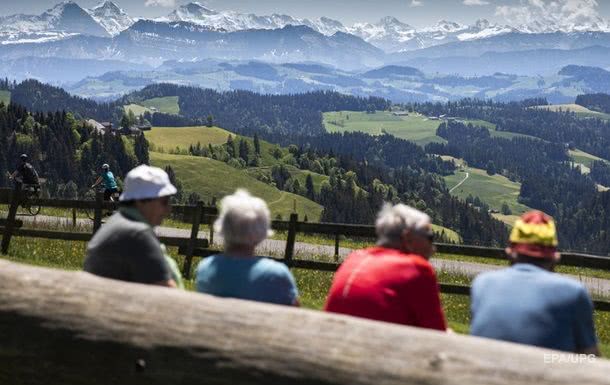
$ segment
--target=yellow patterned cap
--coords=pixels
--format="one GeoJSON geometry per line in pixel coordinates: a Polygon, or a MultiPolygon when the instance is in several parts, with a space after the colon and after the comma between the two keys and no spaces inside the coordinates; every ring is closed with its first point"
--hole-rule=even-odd
{"type": "Polygon", "coordinates": [[[554,255],[557,250],[558,242],[556,228],[553,218],[540,211],[529,211],[521,216],[515,223],[510,235],[510,242],[513,249],[520,254],[536,257],[548,257],[554,255]]]}

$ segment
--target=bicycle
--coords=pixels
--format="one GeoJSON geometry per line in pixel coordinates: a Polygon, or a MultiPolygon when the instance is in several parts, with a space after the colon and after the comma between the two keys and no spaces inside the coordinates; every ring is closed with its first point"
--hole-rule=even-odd
{"type": "MultiPolygon", "coordinates": [[[[98,189],[91,188],[85,196],[86,199],[94,201],[96,200],[96,192],[102,192],[106,189],[102,188],[98,189]]],[[[87,217],[91,220],[95,219],[95,208],[85,208],[87,209],[82,209],[87,217]]],[[[120,194],[118,191],[110,195],[108,202],[117,202],[120,194]]],[[[110,215],[113,213],[109,211],[106,215],[110,215]]]]}
{"type": "Polygon", "coordinates": [[[10,173],[7,172],[7,175],[10,180],[14,180],[16,184],[20,184],[22,193],[21,197],[20,206],[28,212],[30,216],[35,216],[39,214],[41,210],[41,205],[37,204],[32,204],[31,201],[34,198],[41,198],[41,186],[44,180],[40,180],[38,184],[30,184],[24,183],[22,179],[18,177],[13,178],[10,173]]]}

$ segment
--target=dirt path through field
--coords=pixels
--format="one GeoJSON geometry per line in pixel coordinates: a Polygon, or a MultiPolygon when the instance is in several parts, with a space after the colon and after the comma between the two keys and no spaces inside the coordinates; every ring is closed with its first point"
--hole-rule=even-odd
{"type": "Polygon", "coordinates": [[[464,179],[455,186],[449,190],[449,193],[453,192],[456,189],[462,185],[469,177],[469,173],[467,172],[466,171],[466,175],[464,179]]]}

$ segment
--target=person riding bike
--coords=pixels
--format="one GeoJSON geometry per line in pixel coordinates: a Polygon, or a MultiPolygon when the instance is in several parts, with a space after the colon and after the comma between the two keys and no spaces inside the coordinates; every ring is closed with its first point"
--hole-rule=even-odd
{"type": "Polygon", "coordinates": [[[35,192],[38,191],[40,186],[38,174],[32,165],[28,161],[28,154],[21,154],[20,157],[21,162],[13,173],[9,174],[9,178],[17,183],[30,188],[35,192]]]}
{"type": "Polygon", "coordinates": [[[102,170],[101,175],[97,178],[96,182],[90,188],[94,188],[98,185],[103,181],[105,189],[104,192],[104,200],[108,201],[113,200],[112,198],[113,194],[119,193],[118,188],[115,178],[113,174],[110,170],[108,164],[102,164],[102,170]]]}

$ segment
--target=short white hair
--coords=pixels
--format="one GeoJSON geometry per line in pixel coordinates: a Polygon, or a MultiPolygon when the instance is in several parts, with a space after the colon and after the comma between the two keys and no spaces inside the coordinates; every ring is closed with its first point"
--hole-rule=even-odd
{"type": "Polygon", "coordinates": [[[393,206],[387,202],[378,214],[375,226],[379,243],[392,243],[398,241],[404,230],[426,230],[431,223],[430,217],[426,214],[414,208],[404,204],[398,204],[393,206]]]}
{"type": "Polygon", "coordinates": [[[234,194],[226,196],[220,202],[221,210],[218,218],[214,224],[214,228],[224,239],[225,247],[229,245],[255,246],[274,233],[270,229],[270,212],[267,205],[264,200],[253,196],[246,190],[242,189],[238,189],[234,194]]]}

